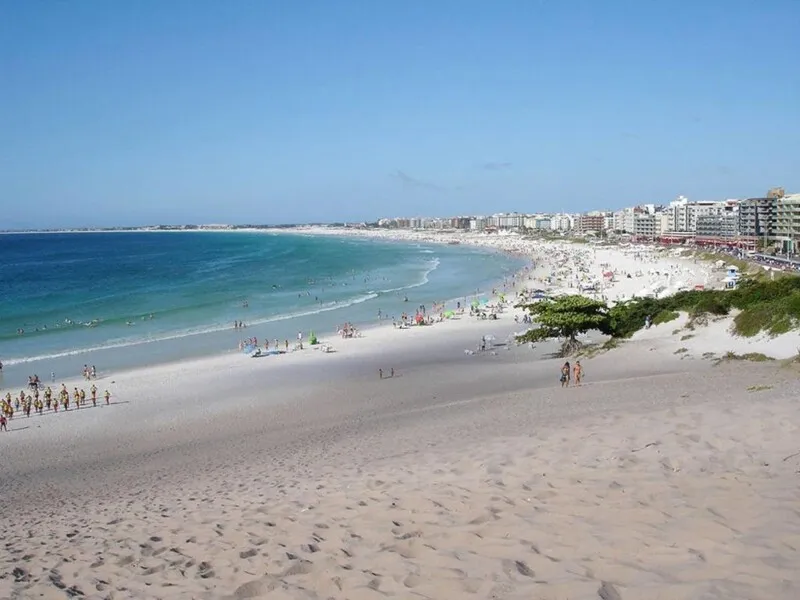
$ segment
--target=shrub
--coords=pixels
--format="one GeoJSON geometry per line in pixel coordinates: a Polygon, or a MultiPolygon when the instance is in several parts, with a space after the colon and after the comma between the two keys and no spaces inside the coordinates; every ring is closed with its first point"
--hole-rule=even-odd
{"type": "Polygon", "coordinates": [[[670,322],[675,320],[679,318],[680,314],[676,311],[668,310],[662,310],[656,314],[652,322],[654,325],[658,325],[670,322]]]}
{"type": "Polygon", "coordinates": [[[691,315],[710,314],[719,316],[728,315],[730,307],[728,302],[718,294],[712,292],[712,294],[704,295],[697,299],[696,303],[691,307],[690,311],[691,315]]]}

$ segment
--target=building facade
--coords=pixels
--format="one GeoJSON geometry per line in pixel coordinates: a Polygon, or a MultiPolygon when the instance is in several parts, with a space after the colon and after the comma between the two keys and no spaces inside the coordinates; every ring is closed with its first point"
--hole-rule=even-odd
{"type": "Polygon", "coordinates": [[[733,238],[737,237],[739,230],[738,214],[732,212],[720,214],[709,214],[699,215],[696,220],[696,236],[701,237],[726,238],[733,238]]]}
{"type": "Polygon", "coordinates": [[[788,194],[776,200],[776,211],[775,236],[776,241],[780,242],[782,252],[793,255],[800,252],[800,194],[788,194]]]}
{"type": "Polygon", "coordinates": [[[777,213],[777,198],[766,197],[762,198],[749,198],[739,203],[739,231],[741,235],[748,236],[766,238],[770,238],[775,236],[775,229],[777,213]]]}
{"type": "Polygon", "coordinates": [[[658,221],[655,214],[651,214],[645,211],[643,211],[634,213],[633,221],[633,225],[631,233],[637,238],[648,239],[654,239],[658,234],[658,221]]]}
{"type": "Polygon", "coordinates": [[[578,230],[583,233],[590,232],[600,232],[604,231],[605,219],[604,215],[592,214],[585,214],[579,216],[577,227],[578,230]]]}

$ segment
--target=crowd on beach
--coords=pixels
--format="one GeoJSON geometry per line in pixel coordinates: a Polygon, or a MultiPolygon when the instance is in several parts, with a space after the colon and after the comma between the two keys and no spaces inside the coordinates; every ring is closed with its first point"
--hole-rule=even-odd
{"type": "MultiPolygon", "coordinates": [[[[31,375],[29,379],[28,389],[20,391],[19,395],[13,396],[11,392],[7,392],[4,397],[0,397],[0,431],[7,431],[9,422],[16,414],[21,413],[30,418],[33,412],[42,415],[46,412],[58,413],[60,405],[64,411],[69,411],[71,403],[75,409],[87,408],[90,401],[95,408],[99,399],[98,395],[99,391],[94,382],[90,387],[87,400],[87,392],[84,388],[75,386],[71,393],[63,382],[57,395],[49,385],[42,390],[42,385],[38,375],[31,375]]],[[[88,382],[96,378],[96,369],[84,367],[84,377],[88,382]]],[[[111,392],[106,388],[101,396],[106,405],[110,405],[111,392]]]]}

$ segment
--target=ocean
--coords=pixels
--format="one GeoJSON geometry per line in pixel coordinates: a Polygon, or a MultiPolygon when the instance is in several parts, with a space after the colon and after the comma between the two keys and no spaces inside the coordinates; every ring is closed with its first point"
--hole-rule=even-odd
{"type": "Polygon", "coordinates": [[[471,246],[404,243],[364,238],[247,232],[120,232],[112,233],[15,234],[0,235],[0,354],[6,382],[36,373],[45,382],[53,371],[59,378],[79,374],[85,364],[96,365],[100,373],[225,352],[238,352],[238,341],[244,337],[295,340],[298,331],[325,336],[334,333],[338,325],[348,321],[363,327],[379,324],[379,313],[388,320],[422,304],[469,299],[489,292],[492,286],[524,265],[522,260],[471,246]],[[234,330],[234,321],[244,321],[246,330],[234,330]]]}

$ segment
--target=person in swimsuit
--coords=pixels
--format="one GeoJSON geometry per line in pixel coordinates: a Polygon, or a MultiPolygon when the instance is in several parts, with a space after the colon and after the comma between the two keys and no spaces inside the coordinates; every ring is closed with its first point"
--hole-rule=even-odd
{"type": "Polygon", "coordinates": [[[95,405],[96,407],[97,395],[97,390],[96,385],[93,384],[90,389],[91,393],[91,399],[94,407],[95,405]]]}
{"type": "Polygon", "coordinates": [[[104,396],[106,405],[109,405],[111,395],[109,391],[107,390],[105,390],[104,396]]]}
{"type": "Polygon", "coordinates": [[[570,382],[571,371],[570,362],[565,362],[561,369],[561,375],[560,380],[562,388],[564,387],[568,387],[570,382]]]}
{"type": "Polygon", "coordinates": [[[5,415],[4,414],[0,414],[0,431],[8,431],[7,428],[7,420],[5,415]]]}
{"type": "Polygon", "coordinates": [[[576,386],[580,386],[583,374],[581,365],[580,361],[576,361],[576,362],[573,368],[573,373],[574,381],[576,386]]]}

